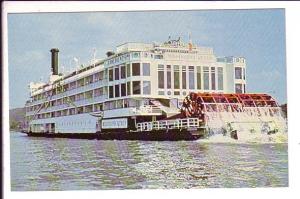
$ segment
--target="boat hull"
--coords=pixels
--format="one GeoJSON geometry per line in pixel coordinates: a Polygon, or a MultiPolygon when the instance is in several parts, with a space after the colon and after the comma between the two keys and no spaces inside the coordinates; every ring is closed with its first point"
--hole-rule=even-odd
{"type": "Polygon", "coordinates": [[[160,130],[162,131],[132,132],[124,132],[110,131],[98,133],[56,133],[34,132],[27,132],[28,137],[29,136],[36,137],[59,138],[83,139],[88,139],[109,140],[134,140],[157,141],[168,141],[191,140],[196,140],[205,136],[201,132],[197,133],[193,131],[189,131],[169,130],[170,131],[160,130]]]}

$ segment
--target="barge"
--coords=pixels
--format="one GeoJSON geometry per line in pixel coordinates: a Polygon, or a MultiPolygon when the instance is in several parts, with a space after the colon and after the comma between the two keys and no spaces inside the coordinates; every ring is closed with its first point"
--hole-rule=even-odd
{"type": "Polygon", "coordinates": [[[71,138],[133,140],[194,140],[206,137],[213,133],[220,132],[234,138],[238,137],[236,132],[241,124],[245,124],[249,131],[260,131],[265,128],[267,132],[276,132],[284,126],[280,108],[275,100],[268,94],[246,94],[246,60],[242,57],[217,57],[214,53],[212,48],[197,46],[190,40],[186,44],[180,38],[173,40],[169,38],[167,42],[150,44],[144,43],[126,43],[117,47],[115,51],[108,51],[105,58],[99,59],[94,58],[87,66],[77,64],[76,70],[68,74],[59,73],[59,64],[58,55],[59,49],[55,48],[51,49],[51,66],[52,72],[48,82],[33,82],[29,83],[30,93],[30,98],[26,103],[26,126],[24,132],[31,136],[71,138]]]}

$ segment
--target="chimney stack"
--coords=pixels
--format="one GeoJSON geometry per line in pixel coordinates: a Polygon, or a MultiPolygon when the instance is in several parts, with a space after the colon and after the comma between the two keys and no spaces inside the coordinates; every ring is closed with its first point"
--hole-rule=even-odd
{"type": "Polygon", "coordinates": [[[58,48],[54,48],[50,50],[51,54],[51,64],[52,74],[54,75],[58,75],[58,54],[59,50],[58,48]]]}

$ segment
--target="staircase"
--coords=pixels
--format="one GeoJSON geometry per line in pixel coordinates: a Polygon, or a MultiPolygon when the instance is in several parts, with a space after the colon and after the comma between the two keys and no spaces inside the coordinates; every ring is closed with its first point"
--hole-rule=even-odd
{"type": "Polygon", "coordinates": [[[180,109],[177,108],[173,106],[174,107],[168,107],[163,105],[160,101],[156,100],[151,100],[151,103],[157,107],[166,114],[167,118],[172,117],[172,116],[180,114],[180,109]]]}

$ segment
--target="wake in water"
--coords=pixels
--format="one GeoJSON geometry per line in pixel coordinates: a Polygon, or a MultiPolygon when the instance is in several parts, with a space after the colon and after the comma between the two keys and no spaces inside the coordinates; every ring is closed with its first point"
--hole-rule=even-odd
{"type": "MultiPolygon", "coordinates": [[[[213,143],[243,143],[241,144],[250,143],[255,143],[259,144],[270,143],[287,143],[288,141],[288,139],[287,134],[279,133],[278,134],[270,135],[264,135],[266,134],[258,135],[249,135],[249,134],[242,138],[237,140],[230,137],[230,136],[219,134],[212,135],[207,138],[202,140],[198,140],[198,142],[213,143]]],[[[246,134],[245,132],[241,132],[240,134],[246,134]]]]}
{"type": "Polygon", "coordinates": [[[287,134],[287,121],[282,115],[280,107],[240,107],[236,105],[233,110],[222,111],[221,107],[218,107],[217,111],[206,112],[205,114],[206,124],[209,130],[209,138],[206,140],[209,142],[223,142],[246,143],[287,143],[288,139],[287,134]]]}

